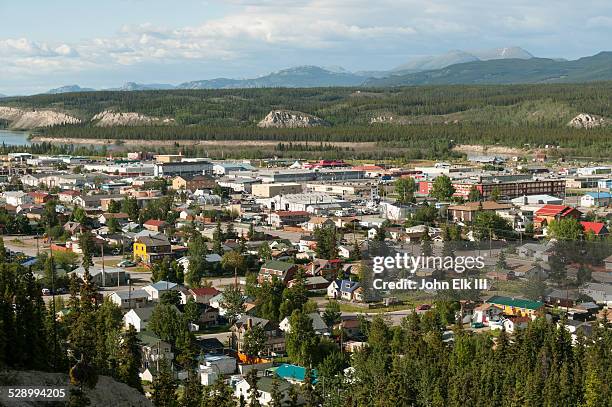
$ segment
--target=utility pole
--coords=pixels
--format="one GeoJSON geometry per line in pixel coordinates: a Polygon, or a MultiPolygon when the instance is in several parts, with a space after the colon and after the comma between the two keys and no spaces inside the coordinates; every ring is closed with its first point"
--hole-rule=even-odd
{"type": "Polygon", "coordinates": [[[106,287],[105,278],[105,271],[104,252],[104,243],[103,241],[101,247],[102,265],[102,286],[105,287],[106,287]]]}

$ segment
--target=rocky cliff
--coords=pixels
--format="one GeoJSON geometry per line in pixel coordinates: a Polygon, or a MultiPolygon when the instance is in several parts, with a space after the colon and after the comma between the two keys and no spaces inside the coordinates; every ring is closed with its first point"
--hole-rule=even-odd
{"type": "Polygon", "coordinates": [[[329,126],[329,124],[322,119],[315,116],[300,112],[281,110],[273,110],[265,118],[258,123],[258,127],[265,128],[302,128],[322,126],[329,126]]]}
{"type": "Polygon", "coordinates": [[[48,110],[28,110],[9,107],[4,107],[0,106],[0,119],[4,119],[10,123],[10,128],[15,129],[30,129],[44,127],[49,127],[66,124],[77,124],[81,123],[81,120],[73,116],[59,112],[48,110]]]}
{"type": "Polygon", "coordinates": [[[122,126],[155,125],[162,125],[174,123],[174,119],[148,116],[139,113],[131,112],[117,112],[109,110],[104,111],[99,113],[92,117],[91,121],[95,122],[95,126],[102,127],[122,126]]]}
{"type": "MultiPolygon", "coordinates": [[[[153,407],[152,402],[135,389],[106,376],[99,376],[96,386],[92,389],[85,388],[84,392],[86,396],[90,401],[90,406],[95,407],[106,407],[110,406],[119,407],[153,407]]],[[[4,371],[0,373],[0,385],[23,386],[44,386],[48,387],[59,386],[68,386],[69,378],[67,374],[53,373],[34,371],[4,371]]],[[[45,404],[41,402],[27,401],[18,401],[7,405],[18,407],[22,407],[37,406],[45,404]]],[[[0,405],[3,405],[1,400],[0,405]]]]}
{"type": "Polygon", "coordinates": [[[605,126],[612,124],[612,121],[603,117],[589,114],[582,113],[573,118],[568,124],[569,127],[587,129],[605,126]]]}

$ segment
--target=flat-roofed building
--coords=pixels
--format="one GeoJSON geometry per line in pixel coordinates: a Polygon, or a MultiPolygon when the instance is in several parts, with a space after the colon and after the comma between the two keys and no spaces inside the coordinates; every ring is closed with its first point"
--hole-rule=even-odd
{"type": "Polygon", "coordinates": [[[251,192],[253,196],[265,198],[270,198],[277,195],[298,194],[302,192],[302,185],[298,183],[261,183],[263,184],[252,185],[252,190],[251,192]]]}

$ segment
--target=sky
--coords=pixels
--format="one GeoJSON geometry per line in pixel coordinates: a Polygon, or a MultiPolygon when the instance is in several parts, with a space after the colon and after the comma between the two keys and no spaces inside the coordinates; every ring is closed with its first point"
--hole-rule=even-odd
{"type": "Polygon", "coordinates": [[[275,0],[105,0],[101,2],[82,0],[0,0],[0,94],[11,95],[39,93],[55,87],[72,84],[99,89],[120,86],[125,82],[178,84],[187,81],[220,77],[251,78],[289,67],[302,65],[339,66],[352,71],[369,70],[387,70],[420,56],[441,54],[451,50],[476,50],[519,45],[536,56],[574,59],[612,49],[612,0],[602,0],[275,0]]]}

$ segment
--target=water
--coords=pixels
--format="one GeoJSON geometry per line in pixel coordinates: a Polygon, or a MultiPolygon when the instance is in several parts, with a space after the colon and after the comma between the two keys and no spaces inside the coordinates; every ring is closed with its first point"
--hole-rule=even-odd
{"type": "Polygon", "coordinates": [[[28,140],[29,133],[25,132],[6,130],[0,130],[0,146],[3,143],[8,146],[8,145],[19,146],[27,146],[32,143],[28,140]]]}

